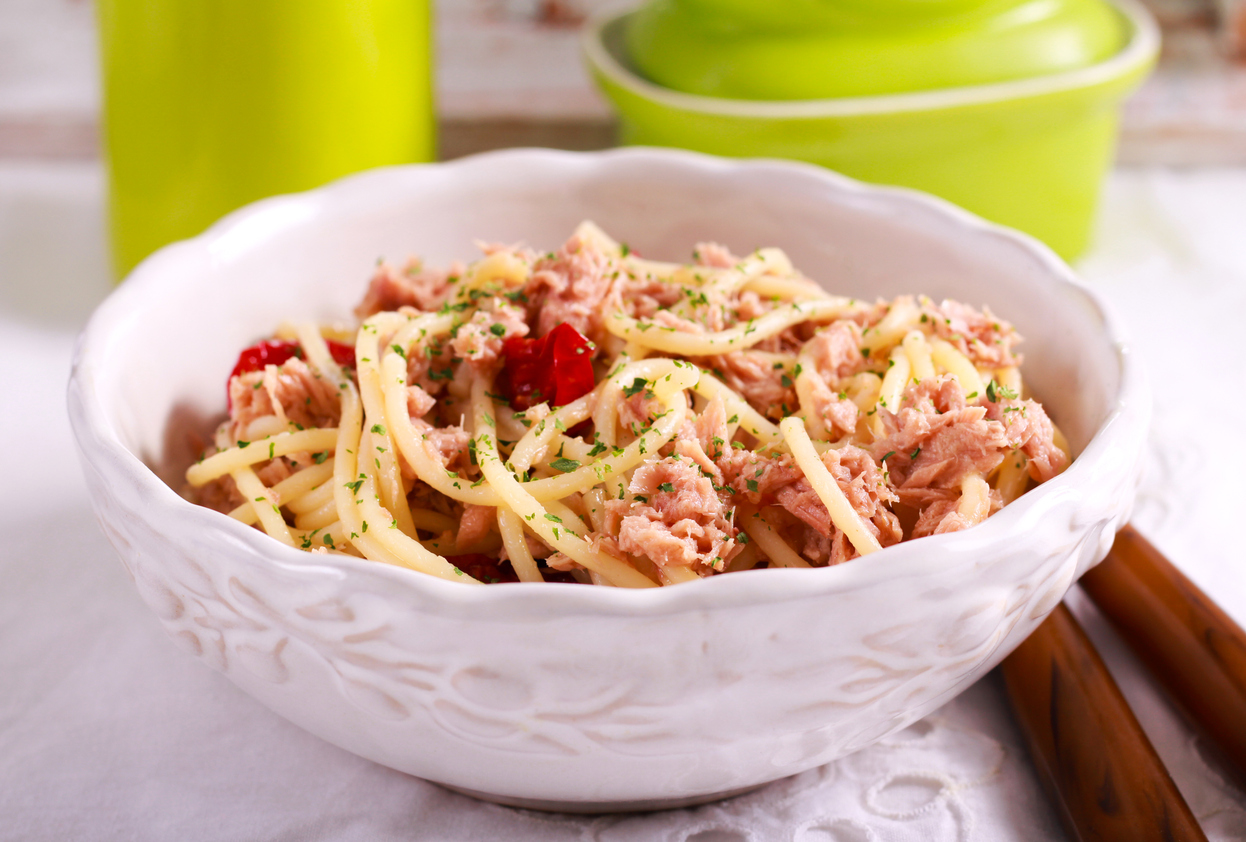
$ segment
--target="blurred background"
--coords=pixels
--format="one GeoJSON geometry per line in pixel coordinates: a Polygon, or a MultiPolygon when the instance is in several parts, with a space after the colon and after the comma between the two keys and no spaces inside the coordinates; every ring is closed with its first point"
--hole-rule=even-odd
{"type": "MultiPolygon", "coordinates": [[[[0,0],[0,297],[32,316],[79,324],[99,295],[83,295],[83,289],[107,290],[109,279],[104,217],[104,179],[100,155],[100,76],[94,3],[89,0],[0,0]],[[44,284],[45,278],[76,279],[73,283],[44,284]]],[[[522,145],[594,150],[612,145],[615,136],[611,112],[582,65],[577,37],[584,20],[611,0],[438,0],[435,4],[435,83],[439,157],[452,158],[491,148],[522,145]]],[[[1246,165],[1246,0],[1146,0],[1163,29],[1164,45],[1159,68],[1125,106],[1118,160],[1121,166],[1155,165],[1187,168],[1246,165]]]]}

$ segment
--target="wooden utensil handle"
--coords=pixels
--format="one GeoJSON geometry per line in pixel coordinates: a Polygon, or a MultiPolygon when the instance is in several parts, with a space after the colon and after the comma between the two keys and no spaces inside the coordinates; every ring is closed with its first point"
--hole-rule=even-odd
{"type": "Polygon", "coordinates": [[[1205,734],[1212,745],[1246,784],[1246,632],[1130,525],[1119,531],[1109,556],[1080,580],[1084,589],[1138,655],[1205,734]]]}
{"type": "Polygon", "coordinates": [[[1071,837],[1077,840],[1119,840],[1123,842],[1197,841],[1207,839],[1088,638],[1063,603],[1001,666],[1007,691],[1041,778],[1052,795],[1071,837]]]}

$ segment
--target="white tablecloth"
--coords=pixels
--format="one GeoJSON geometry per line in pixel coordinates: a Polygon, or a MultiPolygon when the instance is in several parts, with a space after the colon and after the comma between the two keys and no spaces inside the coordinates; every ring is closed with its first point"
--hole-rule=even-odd
{"type": "MultiPolygon", "coordinates": [[[[989,677],[921,723],[854,756],[724,803],[656,814],[579,817],[542,814],[481,803],[348,754],[285,722],[171,644],[139,598],[93,519],[70,440],[63,395],[74,333],[107,289],[102,263],[101,176],[93,165],[0,169],[0,359],[9,387],[0,406],[0,840],[137,839],[387,840],[391,839],[638,840],[822,840],[829,842],[880,840],[1056,840],[1065,838],[1038,784],[1006,705],[997,675],[989,677]]],[[[1246,170],[1118,171],[1109,184],[1096,248],[1079,265],[1086,278],[1114,304],[1152,378],[1156,396],[1151,470],[1133,521],[1236,618],[1246,624],[1246,549],[1228,528],[1246,513],[1246,487],[1237,475],[1245,447],[1246,398],[1240,342],[1246,305],[1246,170]]],[[[1084,599],[1070,597],[1211,840],[1246,839],[1246,796],[1223,781],[1160,692],[1084,599]]]]}

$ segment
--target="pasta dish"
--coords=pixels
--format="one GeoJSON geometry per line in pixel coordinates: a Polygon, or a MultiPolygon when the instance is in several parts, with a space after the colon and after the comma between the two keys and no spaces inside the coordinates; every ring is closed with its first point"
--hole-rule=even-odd
{"type": "Polygon", "coordinates": [[[447,269],[379,263],[352,326],[282,325],[270,338],[244,350],[228,380],[229,415],[186,475],[190,499],[228,513],[294,548],[359,556],[459,582],[554,581],[648,588],[758,567],[813,567],[839,564],[902,541],[969,528],[1068,465],[1069,447],[1040,404],[1026,397],[1013,327],[984,309],[914,295],[873,302],[834,296],[796,270],[781,250],[764,248],[740,258],[717,244],[697,244],[689,265],[646,260],[587,221],[555,252],[486,244],[481,260],[447,269]]]}

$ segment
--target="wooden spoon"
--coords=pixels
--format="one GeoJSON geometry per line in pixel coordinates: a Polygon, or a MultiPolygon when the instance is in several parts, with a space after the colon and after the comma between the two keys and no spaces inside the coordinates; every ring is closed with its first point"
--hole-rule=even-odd
{"type": "Polygon", "coordinates": [[[1105,560],[1082,577],[1081,586],[1198,728],[1202,729],[1208,743],[1246,788],[1246,632],[1130,525],[1118,532],[1114,545],[1105,560]]]}
{"type": "Polygon", "coordinates": [[[1118,840],[1122,842],[1202,842],[1207,839],[1089,639],[1066,607],[1061,603],[1042,625],[1003,662],[1002,669],[1008,695],[1028,743],[1039,774],[1073,840],[1118,840]]]}

